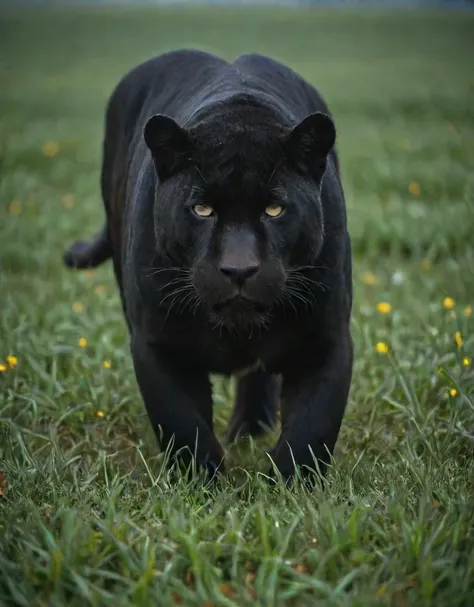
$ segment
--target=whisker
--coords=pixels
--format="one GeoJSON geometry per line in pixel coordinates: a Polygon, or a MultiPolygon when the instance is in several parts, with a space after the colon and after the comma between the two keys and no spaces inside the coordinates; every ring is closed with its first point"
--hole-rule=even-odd
{"type": "MultiPolygon", "coordinates": [[[[161,303],[168,297],[173,296],[173,298],[169,304],[165,318],[165,323],[168,318],[174,307],[178,299],[180,294],[187,291],[192,288],[192,285],[184,285],[186,286],[174,291],[165,298],[163,299],[161,303]]],[[[182,305],[182,299],[177,309],[178,314],[180,309],[182,305]]],[[[189,294],[184,297],[187,298],[189,294]]]]}
{"type": "Polygon", "coordinates": [[[298,317],[298,311],[294,303],[291,299],[287,294],[284,289],[279,289],[277,293],[277,299],[278,303],[280,303],[284,311],[287,309],[287,305],[285,304],[289,304],[292,308],[294,312],[296,317],[298,317]]]}
{"type": "Polygon", "coordinates": [[[193,288],[191,284],[186,284],[181,287],[177,289],[174,290],[161,299],[160,304],[161,305],[172,296],[178,296],[179,294],[189,290],[193,288]]]}
{"type": "Polygon", "coordinates": [[[185,296],[178,307],[177,312],[180,313],[184,313],[184,312],[188,306],[189,305],[194,301],[196,297],[196,293],[195,292],[191,292],[186,295],[185,296]]]}
{"type": "Polygon", "coordinates": [[[287,271],[288,273],[295,272],[299,272],[303,270],[325,270],[330,272],[334,272],[335,270],[336,269],[325,265],[300,265],[302,266],[297,266],[288,268],[287,271]]]}
{"type": "Polygon", "coordinates": [[[197,310],[201,304],[202,302],[202,296],[196,294],[196,297],[195,302],[191,310],[193,314],[194,315],[195,315],[197,310]]]}
{"type": "Polygon", "coordinates": [[[184,279],[180,277],[177,277],[163,285],[158,291],[160,292],[164,290],[169,287],[173,286],[173,285],[182,283],[184,279]]]}
{"type": "Polygon", "coordinates": [[[317,287],[324,292],[329,290],[328,285],[314,279],[310,279],[306,277],[302,276],[291,276],[286,284],[293,284],[303,286],[306,290],[311,291],[311,284],[317,287]]]}
{"type": "Polygon", "coordinates": [[[154,267],[148,268],[148,273],[144,274],[144,277],[148,277],[159,274],[165,272],[178,272],[183,275],[187,276],[191,275],[191,270],[187,268],[180,267],[176,267],[170,266],[172,267],[167,267],[161,268],[163,267],[156,268],[154,267]]]}
{"type": "Polygon", "coordinates": [[[297,287],[292,287],[287,284],[285,287],[285,291],[288,296],[300,302],[307,308],[311,306],[311,300],[306,297],[297,287]]]}

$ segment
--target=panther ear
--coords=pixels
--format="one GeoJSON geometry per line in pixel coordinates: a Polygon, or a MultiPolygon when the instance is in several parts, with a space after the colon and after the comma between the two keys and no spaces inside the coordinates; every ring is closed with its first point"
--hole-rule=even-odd
{"type": "Polygon", "coordinates": [[[334,123],[328,115],[318,112],[308,116],[297,125],[293,129],[286,137],[286,146],[287,156],[296,163],[297,167],[305,172],[324,171],[327,156],[334,145],[336,137],[336,133],[334,123]]]}
{"type": "Polygon", "coordinates": [[[163,115],[154,115],[147,122],[144,129],[144,139],[152,154],[157,173],[160,180],[165,180],[178,170],[184,161],[189,158],[191,152],[192,144],[191,139],[187,131],[181,127],[170,117],[163,115]]]}

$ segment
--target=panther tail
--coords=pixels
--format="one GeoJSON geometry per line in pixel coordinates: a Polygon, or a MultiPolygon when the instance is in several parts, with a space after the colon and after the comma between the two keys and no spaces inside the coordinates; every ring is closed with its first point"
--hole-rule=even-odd
{"type": "Polygon", "coordinates": [[[112,249],[110,243],[107,224],[106,223],[99,234],[90,242],[78,241],[72,244],[65,252],[63,258],[64,264],[70,268],[81,269],[92,268],[98,266],[107,260],[112,256],[112,249]]]}

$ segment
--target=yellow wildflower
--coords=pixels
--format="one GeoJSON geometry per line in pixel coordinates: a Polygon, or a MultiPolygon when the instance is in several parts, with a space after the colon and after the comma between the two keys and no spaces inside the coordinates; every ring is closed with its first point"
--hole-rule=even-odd
{"type": "Polygon", "coordinates": [[[100,294],[104,294],[105,293],[107,289],[105,285],[97,285],[95,289],[96,293],[100,294]]]}
{"type": "Polygon", "coordinates": [[[377,280],[375,275],[370,271],[366,271],[362,276],[362,280],[366,285],[371,286],[375,284],[376,284],[377,280]]]}
{"type": "Polygon", "coordinates": [[[455,306],[455,301],[453,298],[449,297],[445,297],[443,300],[443,307],[446,309],[453,309],[455,306]]]}
{"type": "Polygon", "coordinates": [[[22,204],[18,201],[15,200],[11,202],[9,206],[9,212],[12,214],[16,215],[21,213],[22,209],[22,204]]]}
{"type": "Polygon", "coordinates": [[[15,367],[17,365],[18,361],[17,357],[12,355],[8,355],[6,359],[7,364],[11,367],[15,367]]]}
{"type": "Polygon", "coordinates": [[[427,271],[431,269],[432,268],[432,264],[430,260],[427,258],[423,258],[420,263],[421,267],[425,270],[427,271]]]}
{"type": "Polygon", "coordinates": [[[471,359],[468,357],[464,357],[462,361],[462,364],[465,366],[469,366],[471,363],[471,359]]]}
{"type": "Polygon", "coordinates": [[[410,182],[408,189],[411,195],[412,194],[414,196],[420,196],[421,191],[420,186],[418,183],[414,182],[410,182]]]}
{"type": "Polygon", "coordinates": [[[74,196],[71,194],[66,194],[62,199],[62,203],[65,209],[71,209],[74,205],[74,196]]]}
{"type": "Polygon", "coordinates": [[[392,308],[391,304],[387,302],[381,302],[377,304],[377,311],[381,314],[388,314],[391,312],[392,308]]]}
{"type": "Polygon", "coordinates": [[[72,306],[73,311],[77,313],[79,313],[83,311],[84,309],[84,305],[80,302],[74,302],[72,306]]]}
{"type": "Polygon", "coordinates": [[[84,272],[84,276],[89,279],[92,279],[95,275],[96,271],[94,270],[87,270],[84,272]]]}
{"type": "Polygon", "coordinates": [[[399,149],[408,150],[412,149],[411,148],[411,144],[409,140],[408,139],[404,139],[399,141],[398,146],[399,149]]]}
{"type": "Polygon", "coordinates": [[[464,315],[467,317],[471,316],[472,312],[472,308],[471,306],[467,306],[464,310],[464,315]]]}
{"type": "Polygon", "coordinates": [[[389,345],[385,342],[378,342],[376,345],[376,351],[380,354],[387,354],[389,349],[388,346],[389,345]]]}
{"type": "Polygon", "coordinates": [[[110,369],[112,365],[111,361],[109,360],[105,360],[103,363],[103,367],[106,369],[110,369]]]}
{"type": "Polygon", "coordinates": [[[83,337],[81,337],[78,341],[78,343],[81,348],[85,348],[87,345],[87,339],[83,337]]]}
{"type": "Polygon", "coordinates": [[[456,331],[454,334],[454,339],[459,348],[462,347],[463,343],[463,341],[462,336],[460,331],[456,331]]]}
{"type": "Polygon", "coordinates": [[[42,152],[45,156],[50,157],[54,157],[58,154],[60,147],[58,143],[54,141],[48,141],[43,144],[42,148],[42,152]]]}
{"type": "Polygon", "coordinates": [[[456,388],[451,388],[449,392],[450,396],[452,397],[456,397],[458,393],[457,392],[456,388]]]}
{"type": "Polygon", "coordinates": [[[100,418],[104,418],[104,412],[100,410],[96,412],[96,416],[100,418]]]}
{"type": "Polygon", "coordinates": [[[0,366],[0,372],[6,372],[8,368],[6,364],[1,363],[0,366]]]}

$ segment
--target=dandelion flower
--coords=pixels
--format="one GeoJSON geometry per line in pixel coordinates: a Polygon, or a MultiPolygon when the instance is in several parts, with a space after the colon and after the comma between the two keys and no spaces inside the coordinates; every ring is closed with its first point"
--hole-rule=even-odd
{"type": "Polygon", "coordinates": [[[0,366],[0,373],[2,373],[6,372],[8,368],[6,364],[1,363],[0,366]]]}
{"type": "Polygon", "coordinates": [[[463,344],[463,341],[462,336],[460,331],[456,331],[454,334],[454,339],[459,348],[461,348],[463,344]]]}
{"type": "Polygon", "coordinates": [[[58,154],[60,147],[58,143],[54,141],[48,141],[43,144],[42,148],[42,152],[45,156],[50,157],[54,157],[58,154]]]}
{"type": "Polygon", "coordinates": [[[100,410],[96,412],[96,416],[99,418],[104,418],[104,412],[100,410]]]}
{"type": "Polygon", "coordinates": [[[375,284],[376,284],[377,280],[375,274],[370,271],[366,271],[362,276],[362,280],[366,285],[371,286],[375,284]]]}
{"type": "Polygon", "coordinates": [[[87,339],[83,337],[81,337],[78,341],[78,343],[81,348],[85,348],[87,345],[87,339]]]}
{"type": "Polygon", "coordinates": [[[73,311],[77,313],[79,313],[83,311],[84,309],[84,305],[80,302],[74,302],[72,306],[73,311]]]}
{"type": "Polygon", "coordinates": [[[410,182],[408,189],[411,195],[412,194],[414,196],[420,196],[421,191],[420,186],[418,183],[414,182],[410,182]]]}
{"type": "Polygon", "coordinates": [[[451,388],[449,391],[450,396],[454,398],[455,397],[456,397],[458,393],[456,389],[457,388],[451,388]]]}
{"type": "Polygon", "coordinates": [[[11,368],[16,367],[18,360],[16,356],[10,355],[6,358],[7,365],[8,364],[11,368]]]}
{"type": "Polygon", "coordinates": [[[387,302],[381,302],[377,304],[377,311],[381,314],[388,314],[391,312],[392,308],[391,304],[387,302]]]}
{"type": "Polygon", "coordinates": [[[467,317],[471,316],[472,312],[472,308],[471,306],[467,306],[464,310],[464,315],[467,317]]]}
{"type": "Polygon", "coordinates": [[[445,297],[443,300],[443,306],[444,308],[449,310],[454,308],[455,306],[455,301],[453,298],[449,297],[445,297]]]}
{"type": "Polygon", "coordinates": [[[11,202],[9,206],[9,210],[10,214],[16,215],[21,213],[22,209],[22,204],[18,201],[15,200],[11,202]]]}
{"type": "Polygon", "coordinates": [[[109,360],[105,360],[103,363],[103,367],[106,369],[110,369],[112,365],[111,361],[109,360]]]}
{"type": "Polygon", "coordinates": [[[376,345],[376,351],[380,354],[387,354],[389,349],[388,346],[389,345],[385,342],[378,342],[376,345]]]}
{"type": "Polygon", "coordinates": [[[469,366],[471,363],[471,359],[468,357],[464,357],[462,361],[462,364],[465,366],[469,366]]]}

